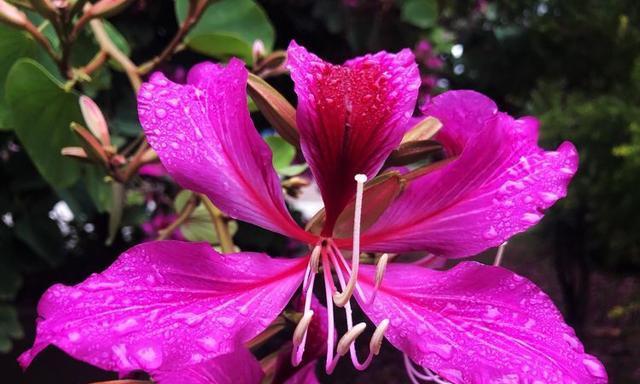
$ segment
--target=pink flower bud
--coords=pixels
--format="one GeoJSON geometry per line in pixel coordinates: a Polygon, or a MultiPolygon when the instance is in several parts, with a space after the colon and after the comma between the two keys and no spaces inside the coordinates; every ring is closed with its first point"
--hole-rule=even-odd
{"type": "Polygon", "coordinates": [[[4,0],[0,0],[0,21],[16,26],[20,27],[27,23],[27,19],[26,15],[14,6],[10,4],[4,0]]]}

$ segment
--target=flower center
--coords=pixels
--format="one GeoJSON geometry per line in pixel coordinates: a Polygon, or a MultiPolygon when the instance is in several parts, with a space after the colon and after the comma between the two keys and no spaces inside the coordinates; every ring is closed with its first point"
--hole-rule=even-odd
{"type": "Polygon", "coordinates": [[[358,277],[360,254],[360,229],[364,184],[367,179],[366,175],[359,174],[354,177],[357,184],[353,232],[352,262],[350,267],[339,249],[330,238],[324,238],[317,243],[311,253],[303,282],[303,292],[305,299],[303,315],[294,332],[293,338],[292,365],[298,365],[302,360],[309,326],[313,317],[311,307],[312,293],[316,274],[319,270],[320,263],[322,263],[328,314],[327,356],[325,368],[327,373],[331,373],[341,357],[349,353],[354,366],[357,370],[363,370],[367,368],[375,355],[379,353],[384,334],[389,324],[389,320],[385,319],[378,325],[370,340],[369,347],[369,353],[365,361],[361,363],[356,353],[355,340],[362,334],[366,327],[366,323],[353,324],[352,311],[350,300],[355,293],[361,301],[370,303],[375,299],[376,293],[381,283],[388,260],[388,256],[384,253],[377,263],[374,292],[368,301],[358,283],[358,277]],[[347,325],[347,331],[339,340],[334,353],[335,333],[333,305],[345,309],[347,325]],[[332,273],[332,268],[335,272],[340,285],[340,293],[336,288],[332,273]]]}

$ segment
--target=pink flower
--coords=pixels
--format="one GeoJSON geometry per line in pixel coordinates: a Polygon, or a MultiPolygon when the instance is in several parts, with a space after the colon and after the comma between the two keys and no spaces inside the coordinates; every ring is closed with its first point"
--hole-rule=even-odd
{"type": "MultiPolygon", "coordinates": [[[[148,221],[142,224],[141,228],[145,234],[146,239],[154,239],[158,237],[159,231],[165,228],[175,221],[177,217],[175,214],[171,214],[157,213],[148,221]]],[[[170,236],[170,239],[177,240],[185,240],[179,228],[174,230],[170,236]]]]}
{"type": "MultiPolygon", "coordinates": [[[[125,372],[142,369],[157,377],[232,353],[271,323],[302,284],[303,316],[292,337],[292,365],[305,361],[310,325],[320,315],[313,308],[313,288],[320,264],[327,300],[326,371],[331,372],[342,355],[349,354],[356,369],[364,369],[378,352],[384,336],[417,364],[454,383],[523,382],[565,383],[605,383],[608,377],[601,363],[585,351],[550,299],[529,281],[505,269],[466,261],[447,271],[435,271],[419,265],[392,263],[383,255],[377,265],[360,265],[358,256],[347,261],[349,253],[426,251],[445,258],[467,257],[499,244],[539,222],[544,210],[566,194],[566,187],[577,168],[577,154],[572,144],[564,143],[554,152],[537,147],[537,121],[532,118],[515,119],[498,111],[492,100],[471,91],[448,92],[431,100],[423,112],[440,120],[444,126],[436,138],[444,147],[447,160],[403,174],[389,173],[384,177],[399,182],[372,184],[377,194],[365,193],[364,181],[375,176],[408,129],[421,80],[412,54],[408,49],[395,54],[383,52],[354,59],[340,66],[326,63],[293,42],[288,49],[289,65],[298,97],[297,118],[302,150],[321,191],[326,211],[320,232],[307,232],[297,225],[287,211],[269,149],[254,127],[248,113],[245,89],[248,74],[242,62],[233,58],[226,67],[205,62],[190,70],[187,86],[172,83],[161,74],[154,74],[139,92],[139,115],[147,136],[169,173],[184,187],[206,195],[222,210],[232,216],[309,244],[311,252],[297,259],[283,259],[255,253],[218,254],[207,245],[171,241],[144,243],[124,253],[109,269],[73,287],[55,285],[46,292],[39,305],[40,318],[35,345],[19,358],[24,367],[48,344],[53,344],[75,357],[104,369],[125,372]],[[357,355],[354,342],[367,324],[353,324],[351,297],[377,326],[364,361],[357,355]],[[335,344],[334,306],[344,308],[349,330],[335,344]],[[332,273],[336,274],[340,287],[335,287],[332,273]]],[[[241,361],[227,363],[240,368],[241,361]]]]}

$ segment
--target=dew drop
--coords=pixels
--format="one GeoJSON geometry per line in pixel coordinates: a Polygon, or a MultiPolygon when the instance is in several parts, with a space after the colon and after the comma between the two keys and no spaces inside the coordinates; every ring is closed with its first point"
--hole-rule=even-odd
{"type": "Polygon", "coordinates": [[[425,352],[431,352],[436,354],[444,359],[449,359],[452,354],[452,346],[448,344],[441,344],[425,343],[420,345],[420,348],[425,352]]]}
{"type": "Polygon", "coordinates": [[[593,376],[599,378],[603,378],[607,377],[606,371],[602,364],[596,360],[592,358],[585,358],[584,360],[583,358],[583,363],[589,373],[593,376]]]}
{"type": "Polygon", "coordinates": [[[485,233],[484,231],[483,237],[488,240],[495,238],[498,234],[496,230],[492,225],[485,233]]]}
{"type": "Polygon", "coordinates": [[[77,342],[80,338],[81,337],[80,333],[76,331],[73,331],[68,334],[68,339],[72,342],[77,342]]]}
{"type": "Polygon", "coordinates": [[[552,203],[556,201],[559,197],[557,194],[549,192],[542,192],[541,191],[540,196],[545,203],[552,203]]]}
{"type": "Polygon", "coordinates": [[[522,220],[528,223],[532,223],[534,224],[540,221],[542,217],[540,214],[534,213],[526,213],[522,216],[522,220]]]}
{"type": "Polygon", "coordinates": [[[527,320],[527,321],[524,325],[524,327],[527,329],[531,329],[534,325],[535,327],[536,321],[533,319],[531,318],[527,320]]]}
{"type": "Polygon", "coordinates": [[[206,336],[197,340],[198,344],[206,351],[210,352],[214,352],[217,351],[218,347],[218,343],[217,342],[214,338],[210,336],[206,336]]]}
{"type": "Polygon", "coordinates": [[[159,347],[155,346],[147,346],[137,350],[135,354],[136,359],[143,368],[149,370],[153,370],[159,368],[162,364],[163,360],[163,356],[162,351],[159,347]]]}
{"type": "Polygon", "coordinates": [[[155,111],[156,116],[161,119],[165,117],[167,113],[165,109],[161,108],[157,108],[155,111]]]}
{"type": "Polygon", "coordinates": [[[150,91],[146,90],[144,90],[141,94],[141,96],[145,99],[150,100],[152,97],[152,93],[150,91]]]}
{"type": "Polygon", "coordinates": [[[129,333],[137,328],[139,324],[137,320],[136,319],[131,317],[121,321],[117,322],[113,327],[113,329],[117,332],[121,334],[129,333]]]}
{"type": "Polygon", "coordinates": [[[580,346],[580,344],[576,337],[573,336],[567,333],[564,333],[563,336],[563,340],[567,342],[571,348],[575,350],[579,350],[580,346]]]}
{"type": "Polygon", "coordinates": [[[235,325],[236,319],[233,317],[219,317],[216,319],[226,327],[232,327],[235,325]]]}

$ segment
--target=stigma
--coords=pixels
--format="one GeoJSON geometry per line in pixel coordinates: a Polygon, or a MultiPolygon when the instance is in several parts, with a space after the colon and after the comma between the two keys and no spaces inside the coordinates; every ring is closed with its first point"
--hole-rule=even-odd
{"type": "Polygon", "coordinates": [[[327,355],[325,369],[328,374],[332,373],[341,357],[349,354],[355,369],[364,370],[369,366],[372,360],[380,351],[384,336],[389,324],[389,320],[385,319],[380,322],[374,331],[369,343],[369,355],[361,362],[357,355],[355,343],[368,326],[365,322],[353,325],[351,299],[355,294],[363,303],[372,303],[381,284],[389,257],[386,253],[379,258],[376,268],[375,284],[373,292],[368,300],[358,283],[358,277],[360,258],[360,237],[364,184],[368,180],[365,174],[359,174],[354,177],[357,184],[355,202],[351,264],[348,263],[340,250],[330,238],[323,238],[315,245],[308,256],[309,260],[305,273],[302,286],[305,303],[302,317],[294,331],[293,338],[292,363],[295,367],[302,361],[309,327],[314,314],[311,308],[312,293],[316,275],[322,269],[328,315],[327,355]],[[334,306],[344,309],[347,323],[347,330],[335,346],[334,306]],[[335,272],[341,291],[337,289],[332,271],[335,272]]]}

